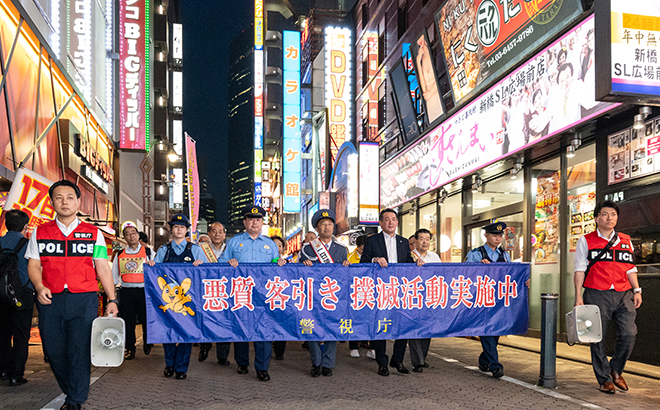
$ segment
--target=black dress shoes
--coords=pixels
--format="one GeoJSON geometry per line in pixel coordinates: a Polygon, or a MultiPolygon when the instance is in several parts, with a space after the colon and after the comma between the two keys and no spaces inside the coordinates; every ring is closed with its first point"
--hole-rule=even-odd
{"type": "Polygon", "coordinates": [[[487,365],[479,365],[479,370],[483,372],[488,372],[489,370],[489,366],[487,365]]]}
{"type": "Polygon", "coordinates": [[[198,359],[199,362],[202,362],[206,360],[208,356],[209,350],[205,349],[200,349],[198,359]]]}
{"type": "Polygon", "coordinates": [[[9,379],[9,386],[19,386],[27,383],[28,381],[28,380],[22,377],[18,377],[20,378],[13,378],[9,379]]]}
{"type": "Polygon", "coordinates": [[[124,358],[126,360],[133,360],[135,357],[135,352],[133,351],[126,350],[124,358]]]}
{"type": "Polygon", "coordinates": [[[275,355],[275,359],[280,361],[284,359],[284,356],[282,355],[275,355]]]}
{"type": "Polygon", "coordinates": [[[144,344],[143,347],[143,351],[145,355],[149,355],[151,352],[153,345],[154,344],[144,344]]]}
{"type": "Polygon", "coordinates": [[[238,366],[237,371],[238,374],[247,374],[248,372],[248,366],[238,366]]]}
{"type": "Polygon", "coordinates": [[[185,372],[176,372],[176,374],[175,378],[181,380],[186,379],[187,377],[187,373],[185,372]]]}
{"type": "Polygon", "coordinates": [[[259,381],[261,381],[265,382],[270,380],[270,377],[267,371],[263,371],[257,371],[257,376],[259,381]]]}
{"type": "Polygon", "coordinates": [[[406,374],[410,374],[410,372],[402,363],[390,362],[390,366],[396,368],[399,373],[406,374]]]}
{"type": "Polygon", "coordinates": [[[77,404],[65,403],[60,407],[60,410],[80,410],[81,408],[81,404],[77,404]]]}
{"type": "Polygon", "coordinates": [[[422,367],[427,368],[429,367],[428,363],[426,361],[422,366],[422,367]]]}
{"type": "Polygon", "coordinates": [[[504,373],[503,374],[503,369],[499,368],[492,372],[493,377],[498,379],[502,377],[503,377],[504,373]]]}
{"type": "Polygon", "coordinates": [[[309,350],[309,346],[307,341],[306,341],[302,343],[301,347],[304,349],[305,349],[309,350]]]}
{"type": "Polygon", "coordinates": [[[323,367],[322,370],[323,377],[324,376],[332,376],[333,372],[331,368],[327,368],[323,367]]]}
{"type": "Polygon", "coordinates": [[[419,366],[413,366],[412,372],[420,373],[423,372],[423,366],[421,365],[419,366]]]}
{"type": "Polygon", "coordinates": [[[173,376],[174,375],[174,371],[173,367],[165,367],[164,372],[164,376],[169,378],[173,376]]]}
{"type": "Polygon", "coordinates": [[[227,366],[230,365],[230,361],[226,359],[218,359],[218,364],[223,366],[227,366]]]}
{"type": "Polygon", "coordinates": [[[312,366],[311,372],[311,376],[315,378],[315,377],[319,377],[321,373],[321,366],[312,366]]]}
{"type": "Polygon", "coordinates": [[[378,372],[379,375],[384,376],[389,376],[389,372],[387,368],[388,367],[379,367],[378,372]]]}

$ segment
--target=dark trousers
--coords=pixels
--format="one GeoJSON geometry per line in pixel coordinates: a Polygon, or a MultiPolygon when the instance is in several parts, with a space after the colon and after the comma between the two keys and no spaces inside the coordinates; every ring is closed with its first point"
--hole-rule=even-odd
{"type": "Polygon", "coordinates": [[[191,343],[167,343],[163,344],[166,367],[173,367],[175,372],[187,372],[190,360],[192,345],[191,343]]]}
{"type": "MultiPolygon", "coordinates": [[[[371,346],[375,351],[376,360],[379,367],[387,367],[388,363],[388,356],[386,353],[386,347],[387,343],[386,340],[371,340],[371,346]]],[[[408,340],[406,339],[401,339],[399,340],[395,340],[394,345],[392,358],[390,363],[394,364],[398,364],[402,363],[405,353],[408,340]]]]}
{"type": "Polygon", "coordinates": [[[273,342],[273,348],[276,356],[283,356],[286,348],[286,341],[275,341],[277,342],[273,342]]]}
{"type": "Polygon", "coordinates": [[[409,342],[410,354],[411,362],[414,367],[422,366],[425,362],[427,357],[431,341],[430,337],[425,339],[410,339],[409,342]]]}
{"type": "Polygon", "coordinates": [[[28,357],[30,332],[34,301],[34,297],[26,297],[21,310],[17,310],[13,307],[8,305],[0,304],[0,372],[5,373],[11,378],[22,378],[24,374],[26,361],[28,357]]]}
{"type": "Polygon", "coordinates": [[[126,342],[125,347],[127,351],[135,352],[136,334],[135,335],[136,319],[139,319],[142,326],[143,343],[147,344],[147,321],[146,314],[145,293],[144,288],[130,288],[122,287],[120,291],[120,301],[119,308],[120,316],[125,320],[126,336],[126,342]]]}
{"type": "Polygon", "coordinates": [[[349,349],[351,350],[355,350],[359,349],[359,344],[362,343],[366,343],[366,341],[355,341],[351,340],[353,341],[349,341],[349,349]]]}
{"type": "MultiPolygon", "coordinates": [[[[231,342],[223,342],[219,343],[216,343],[216,354],[218,360],[225,360],[228,358],[230,349],[231,342]]],[[[212,343],[200,343],[200,350],[210,351],[211,347],[212,347],[212,343]]]]}
{"type": "Polygon", "coordinates": [[[597,380],[601,385],[611,380],[610,372],[613,371],[622,374],[626,363],[632,352],[636,339],[637,330],[635,322],[636,314],[633,294],[631,290],[620,292],[613,290],[602,291],[585,288],[583,296],[584,303],[597,305],[600,310],[602,325],[602,342],[590,344],[592,363],[597,380]],[[617,334],[614,353],[608,362],[605,346],[605,337],[610,320],[614,322],[617,334]]]}
{"type": "Polygon", "coordinates": [[[75,293],[64,292],[52,295],[51,304],[47,305],[40,305],[40,318],[42,333],[42,341],[48,353],[51,368],[60,388],[66,395],[65,402],[69,404],[82,404],[87,400],[89,391],[91,366],[90,359],[90,346],[92,322],[97,317],[98,301],[97,292],[75,293]]]}
{"type": "Polygon", "coordinates": [[[480,338],[483,350],[479,357],[479,365],[482,367],[488,367],[490,372],[492,372],[498,369],[503,370],[503,366],[498,360],[498,354],[497,347],[499,339],[499,336],[481,336],[480,338]]]}
{"type": "MultiPolygon", "coordinates": [[[[255,353],[254,366],[256,371],[268,371],[268,369],[272,353],[272,342],[253,342],[255,353]]],[[[249,342],[234,342],[234,354],[235,360],[238,366],[249,366],[249,342]]]]}

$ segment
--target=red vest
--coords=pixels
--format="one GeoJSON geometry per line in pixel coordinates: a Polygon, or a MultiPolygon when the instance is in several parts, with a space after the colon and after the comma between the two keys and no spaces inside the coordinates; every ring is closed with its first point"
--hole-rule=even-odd
{"type": "Polygon", "coordinates": [[[121,278],[124,283],[144,283],[143,266],[146,259],[146,250],[144,246],[141,246],[137,254],[127,254],[124,249],[117,257],[118,268],[121,278]]]}
{"type": "Polygon", "coordinates": [[[54,220],[38,227],[37,232],[37,241],[42,270],[43,285],[53,293],[63,293],[65,283],[71,293],[94,292],[99,290],[96,273],[92,258],[98,234],[98,228],[85,222],[80,222],[76,229],[65,238],[54,220]]]}
{"type": "MultiPolygon", "coordinates": [[[[588,272],[584,283],[584,287],[598,290],[610,290],[614,285],[614,290],[621,292],[632,288],[628,278],[627,272],[635,267],[631,244],[629,234],[618,233],[619,241],[616,245],[611,247],[597,262],[595,262],[588,272]]],[[[590,261],[598,256],[599,253],[605,248],[609,241],[599,236],[597,230],[585,236],[588,248],[587,259],[590,261]]]]}

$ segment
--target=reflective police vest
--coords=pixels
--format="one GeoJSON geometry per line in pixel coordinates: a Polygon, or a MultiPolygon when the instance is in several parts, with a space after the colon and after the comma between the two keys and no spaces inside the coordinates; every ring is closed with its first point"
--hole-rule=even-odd
{"type": "Polygon", "coordinates": [[[38,227],[36,231],[38,248],[42,269],[42,277],[43,285],[53,293],[62,293],[65,283],[70,293],[95,292],[99,290],[96,272],[93,261],[93,255],[99,228],[81,221],[74,231],[65,237],[54,220],[38,227]]]}
{"type": "MultiPolygon", "coordinates": [[[[612,289],[621,292],[632,288],[627,276],[627,272],[635,267],[630,239],[629,235],[618,233],[619,241],[616,245],[611,247],[605,254],[592,265],[587,274],[584,283],[584,287],[599,290],[607,290],[612,289]]],[[[599,236],[597,231],[585,235],[588,248],[587,258],[590,262],[599,255],[602,250],[606,247],[609,241],[599,236]]]]}
{"type": "Polygon", "coordinates": [[[147,255],[145,246],[141,246],[139,251],[134,254],[127,254],[124,249],[117,257],[119,272],[121,279],[124,283],[144,283],[143,265],[147,255]]]}

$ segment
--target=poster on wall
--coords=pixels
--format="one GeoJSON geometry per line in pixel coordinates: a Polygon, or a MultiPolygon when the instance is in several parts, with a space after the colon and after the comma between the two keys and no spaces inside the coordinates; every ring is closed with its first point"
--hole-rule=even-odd
{"type": "Polygon", "coordinates": [[[589,17],[456,113],[381,167],[381,207],[394,207],[519,151],[612,109],[616,104],[597,102],[594,98],[594,76],[586,74],[582,76],[575,66],[565,62],[580,60],[580,51],[588,46],[589,36],[593,31],[594,22],[593,17],[589,17]]]}
{"type": "MultiPolygon", "coordinates": [[[[520,61],[536,47],[558,32],[581,14],[582,8],[578,0],[546,0],[504,1],[486,0],[480,1],[448,0],[435,14],[451,86],[457,105],[477,92],[491,80],[503,73],[520,61]]],[[[574,41],[570,50],[579,53],[580,49],[574,41]]]]}
{"type": "Polygon", "coordinates": [[[560,172],[556,171],[542,175],[537,178],[537,186],[535,212],[535,235],[536,239],[534,253],[534,264],[544,264],[557,263],[559,256],[559,206],[560,172]]]}
{"type": "Polygon", "coordinates": [[[649,120],[645,123],[643,128],[635,129],[631,127],[608,136],[608,184],[611,185],[634,178],[646,176],[660,171],[660,116],[649,120]]]}
{"type": "Polygon", "coordinates": [[[437,81],[437,77],[433,61],[433,54],[427,38],[426,31],[416,39],[411,48],[414,58],[415,70],[425,104],[428,123],[432,123],[444,113],[440,92],[437,81]]]}
{"type": "MultiPolygon", "coordinates": [[[[30,217],[26,237],[30,236],[34,228],[55,218],[55,212],[50,201],[48,191],[53,182],[33,171],[20,167],[15,176],[14,181],[9,192],[6,196],[3,211],[8,211],[14,209],[22,210],[30,217]]],[[[6,233],[6,228],[3,220],[0,229],[0,237],[6,233]]]]}
{"type": "Polygon", "coordinates": [[[570,221],[569,233],[570,237],[569,252],[575,252],[578,240],[580,236],[588,234],[592,232],[596,229],[594,218],[594,211],[596,204],[596,191],[590,191],[581,194],[569,195],[567,199],[569,207],[570,221]]]}
{"type": "Polygon", "coordinates": [[[608,137],[608,183],[611,184],[624,181],[630,178],[630,128],[623,131],[609,136],[608,137]]]}

